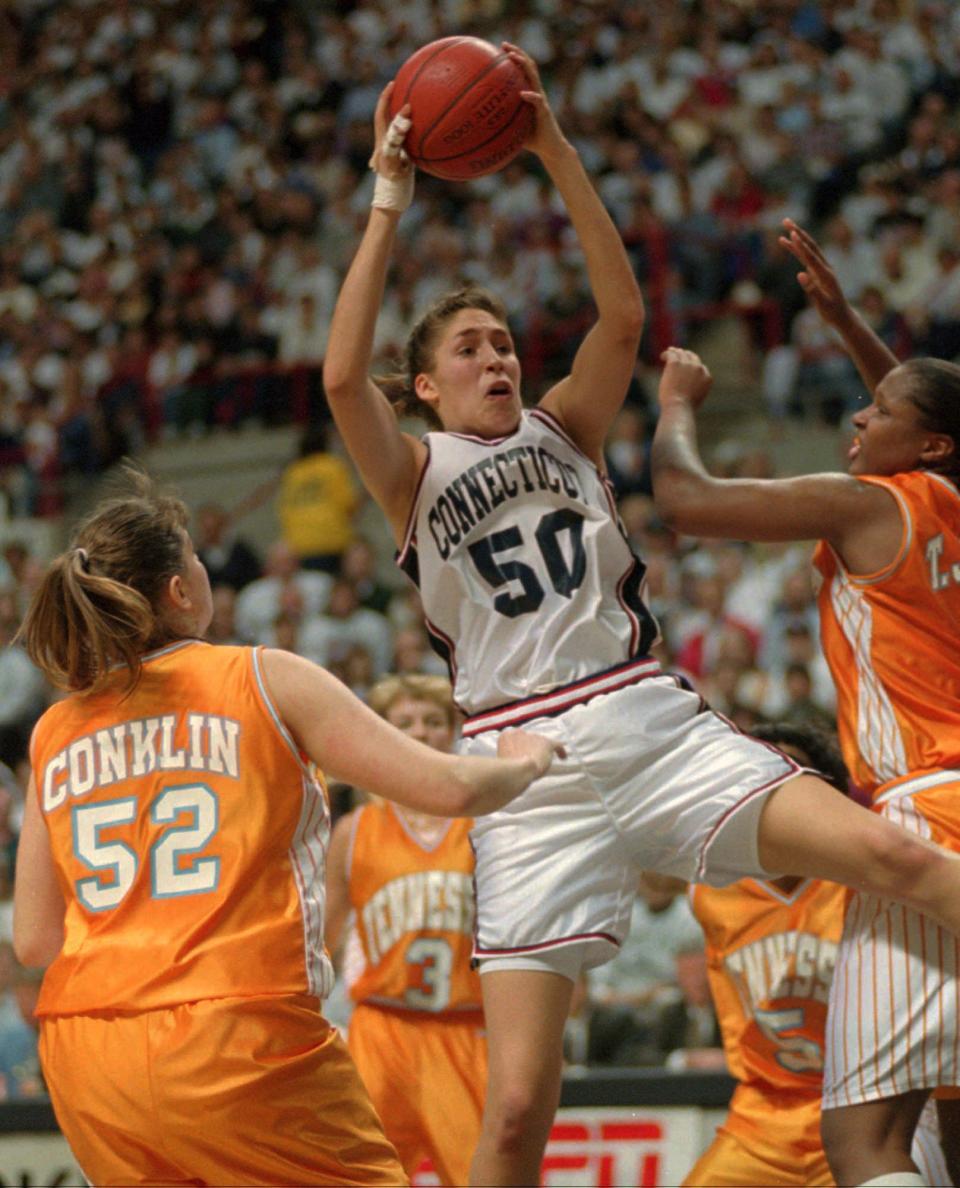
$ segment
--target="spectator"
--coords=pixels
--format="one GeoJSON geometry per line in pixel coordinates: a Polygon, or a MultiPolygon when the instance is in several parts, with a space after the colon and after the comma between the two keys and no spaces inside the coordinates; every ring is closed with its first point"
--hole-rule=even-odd
{"type": "Polygon", "coordinates": [[[0,567],[0,589],[13,592],[18,615],[23,612],[43,572],[43,567],[22,539],[10,539],[2,547],[2,567],[0,567]]]}
{"type": "Polygon", "coordinates": [[[236,645],[242,643],[236,627],[236,590],[229,584],[213,585],[211,590],[213,610],[211,621],[205,637],[212,643],[230,645],[236,645]]]}
{"type": "Polygon", "coordinates": [[[7,1100],[41,1096],[44,1092],[40,1074],[37,1047],[37,1036],[32,1010],[38,988],[39,975],[21,968],[14,957],[11,941],[0,939],[0,1100],[7,1100]]]}
{"type": "Polygon", "coordinates": [[[712,564],[694,579],[694,605],[697,609],[694,621],[677,648],[676,663],[695,678],[705,677],[714,660],[717,652],[729,634],[741,636],[750,658],[754,657],[759,640],[753,628],[729,614],[725,607],[726,587],[722,577],[712,564]]]}
{"type": "Polygon", "coordinates": [[[393,641],[389,623],[383,615],[361,606],[356,588],[345,578],[339,577],[334,579],[325,610],[322,614],[304,616],[297,638],[297,651],[302,655],[325,667],[343,662],[352,647],[360,646],[368,652],[373,668],[374,679],[378,679],[389,671],[393,657],[393,641]]]}
{"type": "Polygon", "coordinates": [[[7,591],[0,594],[0,762],[14,768],[26,752],[31,730],[36,719],[45,707],[49,698],[50,690],[40,671],[35,667],[19,644],[13,641],[21,620],[14,593],[7,591]]]}
{"type": "Polygon", "coordinates": [[[635,1065],[662,1064],[670,1051],[685,1044],[687,1021],[677,962],[681,954],[692,953],[705,966],[703,938],[684,895],[655,886],[641,878],[633,908],[630,933],[614,960],[587,973],[587,1009],[589,1013],[588,1063],[635,1065]]]}
{"type": "Polygon", "coordinates": [[[278,541],[267,552],[264,575],[246,585],[238,596],[236,604],[236,628],[242,641],[253,643],[266,642],[278,616],[284,608],[284,602],[294,596],[305,615],[319,614],[326,605],[333,583],[329,575],[303,569],[296,554],[283,541],[278,541]]]}
{"type": "Polygon", "coordinates": [[[262,574],[262,566],[254,549],[244,540],[236,535],[229,515],[224,507],[217,503],[205,503],[197,509],[195,527],[195,550],[207,569],[212,586],[225,585],[237,592],[262,574]]]}
{"type": "Polygon", "coordinates": [[[356,534],[342,554],[339,572],[339,576],[351,583],[355,590],[361,607],[383,614],[387,613],[396,588],[385,585],[378,579],[377,572],[378,559],[369,539],[356,534]]]}
{"type": "Polygon", "coordinates": [[[301,439],[298,457],[286,467],[280,479],[279,510],[282,539],[297,556],[303,568],[332,574],[338,569],[342,555],[354,535],[353,518],[358,502],[358,494],[351,467],[343,457],[331,448],[331,429],[315,423],[305,431],[301,439]]]}
{"type": "Polygon", "coordinates": [[[321,366],[325,354],[329,327],[329,314],[320,307],[315,293],[309,289],[297,292],[284,309],[280,325],[279,348],[279,360],[289,366],[321,366]]]}
{"type": "Polygon", "coordinates": [[[418,624],[396,629],[393,639],[393,662],[390,669],[400,675],[419,674],[449,676],[445,664],[430,647],[427,633],[424,627],[418,624]]]}
{"type": "Polygon", "coordinates": [[[646,410],[635,404],[625,404],[615,419],[604,450],[608,473],[619,498],[637,494],[650,495],[652,491],[649,469],[649,437],[646,410]]]}

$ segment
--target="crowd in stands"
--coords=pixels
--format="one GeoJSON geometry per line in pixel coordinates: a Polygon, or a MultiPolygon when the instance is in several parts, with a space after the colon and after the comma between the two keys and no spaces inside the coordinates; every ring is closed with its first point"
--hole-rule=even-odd
{"type": "MultiPolygon", "coordinates": [[[[782,216],[828,223],[829,253],[854,297],[899,348],[955,353],[960,347],[960,277],[956,249],[960,198],[960,11],[942,0],[682,0],[666,6],[579,0],[309,3],[304,0],[13,0],[0,9],[0,466],[12,473],[4,485],[18,512],[56,513],[62,474],[94,472],[156,435],[203,431],[218,424],[304,419],[323,408],[319,377],[332,301],[370,197],[370,116],[382,87],[414,48],[453,31],[518,42],[536,57],[552,100],[627,241],[651,307],[646,361],[671,341],[685,341],[719,309],[740,309],[771,356],[764,378],[770,408],[779,415],[806,406],[834,420],[852,400],[850,376],[835,344],[805,317],[790,263],[775,242],[782,216]]],[[[566,366],[568,346],[586,313],[580,260],[568,254],[565,221],[533,158],[522,156],[496,176],[454,185],[421,177],[379,329],[378,348],[386,357],[397,349],[412,310],[464,277],[496,287],[523,325],[530,394],[566,366]]]]}
{"type": "MultiPolygon", "coordinates": [[[[263,553],[243,539],[243,523],[217,504],[198,509],[193,531],[215,587],[211,640],[287,646],[327,665],[360,694],[384,672],[446,671],[429,646],[415,590],[386,580],[376,546],[355,529],[362,495],[335,442],[317,439],[326,429],[320,370],[335,293],[370,203],[371,114],[382,87],[414,48],[453,31],[520,43],[536,57],[554,106],[620,228],[648,300],[648,327],[634,391],[608,442],[607,458],[627,532],[647,566],[648,596],[664,632],[658,655],[743,728],[771,718],[831,725],[834,693],[817,644],[817,615],[806,549],[680,539],[659,521],[651,497],[646,453],[655,406],[648,374],[668,342],[694,343],[701,324],[733,310],[749,324],[770,416],[811,415],[835,424],[863,392],[838,342],[806,311],[792,261],[775,242],[783,216],[817,227],[843,286],[897,353],[960,354],[960,7],[940,0],[682,0],[669,4],[616,4],[609,0],[410,0],[406,3],[286,0],[13,0],[0,11],[0,503],[10,516],[59,514],[65,475],[89,476],[158,438],[256,422],[307,424],[300,483],[293,463],[280,481],[277,541],[263,553]],[[306,540],[302,497],[323,475],[323,524],[306,540]]],[[[531,399],[570,364],[569,346],[591,315],[581,263],[535,159],[522,155],[496,176],[456,185],[421,176],[407,216],[377,336],[378,361],[390,367],[413,314],[436,294],[467,279],[490,286],[507,301],[526,345],[525,383],[531,399]]],[[[39,566],[26,543],[12,542],[0,561],[0,922],[0,1098],[40,1088],[29,1040],[30,982],[8,952],[10,883],[30,726],[52,695],[12,639],[39,566]]],[[[661,1060],[669,1044],[654,1030],[619,1047],[616,1059],[661,1060]]],[[[770,465],[764,455],[734,448],[714,461],[731,472],[770,465]]],[[[655,975],[650,1000],[677,1003],[682,976],[655,975]]],[[[693,988],[685,994],[697,1045],[708,1031],[693,988]]],[[[596,1008],[622,1005],[602,981],[589,990],[596,1008]]],[[[638,901],[637,913],[668,910],[638,901]]]]}

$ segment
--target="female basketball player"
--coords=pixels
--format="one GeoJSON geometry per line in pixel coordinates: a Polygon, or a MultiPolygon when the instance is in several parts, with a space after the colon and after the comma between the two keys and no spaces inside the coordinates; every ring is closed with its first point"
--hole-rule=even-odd
{"type": "MultiPolygon", "coordinates": [[[[470,820],[452,821],[415,812],[391,802],[367,803],[338,821],[333,831],[327,865],[327,947],[335,949],[351,909],[362,953],[344,956],[344,971],[355,1006],[349,1023],[348,1046],[387,1134],[409,1176],[429,1157],[443,1185],[465,1185],[481,1122],[487,1066],[479,976],[471,967],[474,909],[472,885],[474,862],[468,836],[470,820]]],[[[370,690],[367,700],[372,709],[410,737],[444,752],[452,749],[457,728],[450,684],[443,677],[412,674],[386,677],[370,690]]]]}
{"type": "Polygon", "coordinates": [[[960,930],[960,863],[853,805],[777,751],[737,733],[648,656],[658,630],[642,599],[643,567],[629,550],[602,467],[602,443],[628,389],[643,323],[643,302],[619,235],[549,107],[530,57],[506,46],[528,75],[537,124],[529,144],[557,188],[583,250],[598,319],[577,349],[572,371],[527,412],[520,400],[520,367],[504,309],[491,295],[468,290],[450,295],[427,312],[410,334],[401,394],[442,428],[421,439],[401,432],[385,392],[368,378],[374,332],[400,215],[412,196],[413,174],[402,150],[406,112],[387,126],[386,91],[377,108],[374,207],[335,308],[324,372],[325,389],[343,439],[394,531],[402,564],[420,588],[433,641],[449,662],[468,753],[493,754],[501,728],[530,721],[567,747],[567,759],[540,788],[478,824],[472,835],[477,857],[478,917],[475,954],[480,962],[490,1064],[483,1128],[470,1176],[478,1185],[534,1184],[559,1096],[563,1029],[575,980],[583,969],[611,958],[626,930],[638,866],[719,884],[750,873],[805,873],[852,883],[928,905],[960,930]]]}
{"type": "MultiPolygon", "coordinates": [[[[921,358],[901,365],[851,309],[815,241],[790,221],[782,241],[804,267],[798,278],[826,322],[840,332],[872,395],[872,402],[852,417],[857,434],[849,455],[849,474],[818,474],[787,480],[716,480],[705,472],[696,445],[695,413],[710,388],[709,372],[692,352],[668,348],[660,387],[661,413],[653,448],[655,495],[660,512],[676,529],[700,535],[759,540],[819,539],[814,561],[823,578],[819,599],[823,647],[838,689],[840,740],[854,783],[872,796],[875,820],[893,820],[920,837],[960,851],[960,604],[960,366],[921,358]]],[[[864,878],[848,911],[837,974],[832,983],[822,1126],[826,1152],[838,1183],[920,1185],[910,1154],[910,1139],[930,1090],[960,1085],[960,1029],[958,1025],[958,946],[954,919],[911,895],[904,909],[864,878]]],[[[952,1100],[938,1102],[952,1173],[957,1176],[960,1112],[955,1091],[952,1100]]],[[[848,845],[860,847],[858,835],[845,833],[848,845]]]]}
{"type": "MultiPolygon", "coordinates": [[[[835,883],[791,877],[769,880],[745,879],[721,889],[698,884],[688,888],[691,906],[704,931],[711,991],[722,1035],[728,1070],[738,1079],[728,1113],[711,1144],[684,1179],[684,1186],[742,1187],[834,1185],[821,1138],[821,1104],[828,994],[843,926],[846,890],[835,883]]],[[[818,770],[840,791],[848,791],[848,774],[834,740],[808,727],[782,722],[757,727],[753,735],[773,743],[804,765],[818,770]]],[[[928,1185],[949,1184],[935,1114],[926,1109],[915,1134],[912,1153],[928,1185]]]]}
{"type": "Polygon", "coordinates": [[[481,762],[442,754],[394,730],[325,672],[290,653],[208,645],[200,641],[213,611],[208,578],[184,530],[186,510],[178,501],[153,495],[142,480],[135,494],[106,503],[78,530],[75,546],[51,563],[23,625],[27,649],[49,678],[71,692],[42,716],[31,740],[32,775],[17,866],[14,933],[17,955],[26,965],[50,964],[39,999],[42,1064],[59,1123],[91,1184],[398,1184],[407,1182],[342,1044],[318,1011],[333,978],[323,946],[323,864],[329,829],[325,795],[308,761],[418,811],[468,814],[501,805],[549,765],[553,749],[548,741],[518,732],[501,752],[514,758],[481,762]]]}

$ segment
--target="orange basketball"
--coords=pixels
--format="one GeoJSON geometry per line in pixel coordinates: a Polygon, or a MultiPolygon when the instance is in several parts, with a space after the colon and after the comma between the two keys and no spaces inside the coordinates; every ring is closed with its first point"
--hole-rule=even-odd
{"type": "Polygon", "coordinates": [[[453,35],[430,43],[413,54],[398,71],[390,103],[390,117],[409,102],[412,124],[404,145],[416,167],[446,180],[464,180],[489,174],[502,168],[520,152],[534,127],[535,112],[529,103],[520,98],[520,92],[531,88],[525,73],[504,51],[479,38],[453,35]]]}

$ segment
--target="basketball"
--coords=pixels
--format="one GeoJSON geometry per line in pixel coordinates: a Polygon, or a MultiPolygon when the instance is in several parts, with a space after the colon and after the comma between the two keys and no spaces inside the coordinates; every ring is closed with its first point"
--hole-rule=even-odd
{"type": "Polygon", "coordinates": [[[468,180],[498,171],[521,151],[534,126],[535,111],[519,94],[531,86],[524,72],[504,51],[477,37],[453,36],[433,41],[413,54],[399,70],[390,99],[390,116],[409,103],[412,126],[406,137],[405,148],[414,164],[425,172],[447,180],[468,180]]]}

